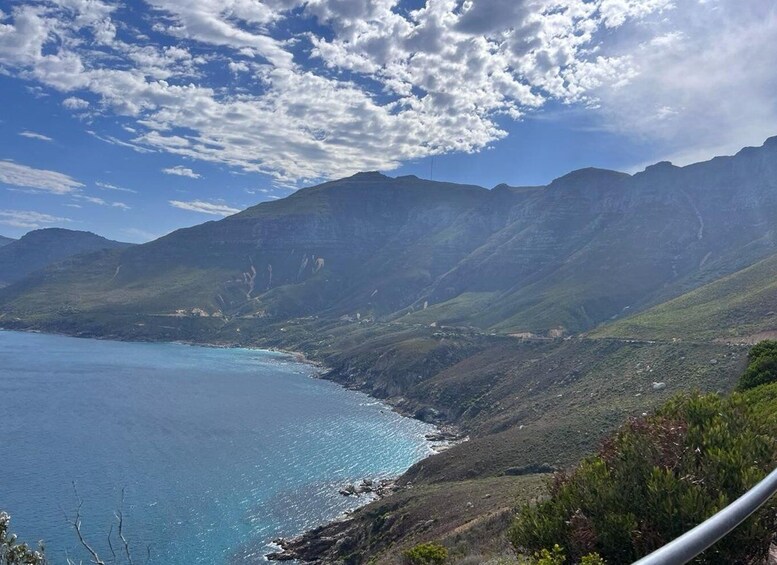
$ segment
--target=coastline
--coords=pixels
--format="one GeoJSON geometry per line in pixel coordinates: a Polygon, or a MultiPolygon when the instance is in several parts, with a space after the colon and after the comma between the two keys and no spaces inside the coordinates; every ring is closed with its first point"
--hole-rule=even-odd
{"type": "MultiPolygon", "coordinates": [[[[66,337],[130,343],[161,343],[220,349],[242,349],[251,351],[282,354],[297,363],[306,365],[314,369],[307,377],[330,381],[341,388],[362,394],[402,417],[419,421],[432,427],[434,432],[424,434],[423,439],[428,449],[428,453],[420,459],[416,463],[438,454],[470,438],[461,434],[458,428],[450,424],[438,424],[426,421],[394,404],[355,387],[350,387],[334,378],[327,377],[334,374],[334,369],[322,362],[308,357],[304,352],[276,347],[266,347],[248,345],[232,342],[217,343],[191,340],[137,339],[124,338],[113,335],[109,336],[83,332],[75,333],[59,331],[47,331],[31,328],[11,328],[0,325],[0,332],[33,333],[66,337]]],[[[266,561],[295,561],[302,564],[307,562],[296,555],[300,552],[295,546],[309,547],[311,540],[316,539],[317,532],[341,525],[347,525],[353,513],[373,502],[386,498],[403,488],[398,482],[408,469],[395,475],[363,478],[361,485],[374,484],[375,488],[360,489],[353,484],[343,485],[339,489],[339,495],[355,497],[361,502],[353,508],[309,529],[290,533],[286,536],[265,542],[269,546],[276,546],[279,550],[264,555],[266,561]]]]}
{"type": "Polygon", "coordinates": [[[296,362],[316,368],[316,375],[311,375],[312,378],[318,378],[332,382],[347,390],[360,392],[383,404],[392,411],[402,416],[429,424],[437,428],[437,436],[445,436],[446,440],[437,440],[452,442],[451,445],[467,440],[468,436],[463,435],[458,427],[450,423],[437,423],[428,421],[384,398],[380,398],[361,388],[348,386],[334,378],[335,369],[328,366],[323,362],[312,358],[302,351],[270,346],[248,345],[235,342],[219,342],[173,339],[168,340],[145,338],[139,336],[135,338],[126,338],[114,335],[107,335],[83,332],[52,331],[30,328],[22,328],[8,327],[0,324],[0,332],[5,331],[25,333],[34,333],[84,339],[133,343],[171,343],[197,347],[204,347],[222,349],[242,349],[283,354],[293,358],[296,362]],[[332,378],[327,377],[332,374],[332,378]]]}

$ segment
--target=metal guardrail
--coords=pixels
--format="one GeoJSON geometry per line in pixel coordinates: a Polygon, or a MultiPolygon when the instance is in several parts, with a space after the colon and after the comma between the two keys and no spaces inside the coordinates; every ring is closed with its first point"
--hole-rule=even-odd
{"type": "Polygon", "coordinates": [[[632,565],[682,565],[688,562],[713,545],[733,530],[759,508],[777,492],[777,468],[766,477],[738,499],[705,521],[676,539],[645,557],[637,561],[632,565]]]}

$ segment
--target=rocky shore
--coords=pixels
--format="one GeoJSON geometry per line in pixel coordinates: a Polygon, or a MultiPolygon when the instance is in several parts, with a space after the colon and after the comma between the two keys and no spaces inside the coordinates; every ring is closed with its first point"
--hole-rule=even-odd
{"type": "MultiPolygon", "coordinates": [[[[335,521],[325,524],[294,537],[274,539],[272,543],[281,549],[264,556],[270,561],[298,561],[311,564],[322,563],[321,556],[348,550],[351,545],[355,547],[358,543],[353,520],[348,512],[335,521]]],[[[348,484],[339,489],[339,494],[348,497],[368,497],[367,503],[390,496],[401,489],[395,479],[372,479],[366,478],[359,482],[348,484]]],[[[433,450],[439,453],[462,441],[466,441],[467,437],[463,435],[453,426],[443,426],[434,432],[425,435],[425,439],[430,443],[433,450]]]]}
{"type": "Polygon", "coordinates": [[[320,556],[335,550],[346,550],[349,545],[355,545],[356,540],[349,536],[352,526],[352,520],[346,518],[314,529],[292,538],[280,538],[273,540],[274,544],[279,546],[282,550],[265,555],[269,561],[299,561],[305,563],[321,563],[320,556]]]}
{"type": "MultiPolygon", "coordinates": [[[[334,521],[290,538],[276,538],[272,543],[280,548],[280,551],[270,553],[265,556],[269,561],[290,561],[295,560],[307,563],[319,563],[319,557],[333,550],[347,549],[346,545],[356,543],[348,534],[352,527],[352,522],[349,511],[334,521]]],[[[398,488],[395,479],[364,479],[360,482],[346,485],[338,491],[342,496],[351,497],[369,496],[369,500],[381,499],[394,493],[398,488]]]]}
{"type": "Polygon", "coordinates": [[[359,483],[349,484],[339,490],[339,494],[348,497],[359,497],[363,495],[373,495],[381,498],[392,493],[396,485],[395,480],[391,479],[382,479],[378,480],[364,479],[359,483]]]}

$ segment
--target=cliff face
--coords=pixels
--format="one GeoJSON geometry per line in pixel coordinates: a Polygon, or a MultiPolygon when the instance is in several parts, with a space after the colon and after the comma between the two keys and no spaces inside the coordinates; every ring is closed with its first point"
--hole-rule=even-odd
{"type": "MultiPolygon", "coordinates": [[[[132,311],[155,315],[203,313],[231,319],[250,316],[278,320],[307,316],[401,320],[408,323],[470,325],[506,333],[530,332],[553,335],[580,331],[662,301],[747,266],[777,251],[773,227],[777,218],[777,140],[771,139],[759,148],[746,148],[736,155],[682,168],[663,162],[633,176],[591,168],[573,172],[544,187],[513,188],[502,185],[492,190],[427,181],[412,177],[391,178],[370,172],[299,191],[283,200],[261,204],[226,219],[178,231],[153,242],[95,258],[20,283],[0,294],[0,310],[13,317],[30,311],[29,297],[42,291],[57,293],[65,303],[73,300],[73,281],[78,281],[79,311],[104,313],[132,311]]],[[[39,320],[54,315],[34,307],[39,320]]]]}

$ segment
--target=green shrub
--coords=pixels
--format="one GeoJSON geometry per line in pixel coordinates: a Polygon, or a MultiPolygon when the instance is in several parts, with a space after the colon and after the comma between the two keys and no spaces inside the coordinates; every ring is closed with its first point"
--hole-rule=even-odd
{"type": "MultiPolygon", "coordinates": [[[[528,558],[524,557],[519,561],[520,565],[564,565],[566,562],[566,557],[563,549],[556,543],[551,550],[545,549],[535,552],[532,557],[528,558]]],[[[593,553],[582,557],[578,565],[606,565],[604,560],[597,553],[593,553]]]]}
{"type": "Polygon", "coordinates": [[[444,563],[448,556],[447,548],[435,543],[422,543],[405,552],[404,555],[407,562],[411,565],[440,565],[444,563]]]}
{"type": "MultiPolygon", "coordinates": [[[[612,564],[632,562],[677,537],[729,504],[766,475],[775,464],[775,412],[777,408],[777,384],[727,398],[716,395],[695,395],[673,399],[651,417],[632,420],[604,443],[598,454],[585,460],[570,474],[557,474],[550,486],[550,498],[536,505],[523,507],[510,532],[511,541],[519,552],[527,553],[560,544],[571,562],[578,563],[586,555],[595,551],[612,564]]],[[[748,563],[765,555],[776,526],[777,501],[772,500],[737,529],[697,559],[695,563],[748,563]]]]}
{"type": "Polygon", "coordinates": [[[766,340],[760,342],[752,348],[748,354],[748,365],[744,373],[740,378],[738,386],[738,390],[743,391],[765,384],[777,381],[777,341],[771,340],[766,340]]]}
{"type": "Polygon", "coordinates": [[[6,512],[0,512],[0,565],[46,565],[46,560],[43,551],[43,547],[40,543],[38,550],[33,550],[26,544],[16,542],[16,536],[9,533],[10,517],[6,512]]]}
{"type": "Polygon", "coordinates": [[[545,549],[535,553],[531,561],[532,565],[563,565],[566,559],[562,548],[556,543],[551,550],[545,549]]]}

